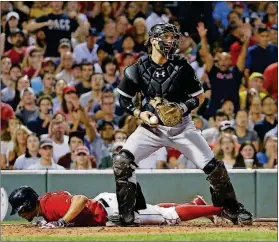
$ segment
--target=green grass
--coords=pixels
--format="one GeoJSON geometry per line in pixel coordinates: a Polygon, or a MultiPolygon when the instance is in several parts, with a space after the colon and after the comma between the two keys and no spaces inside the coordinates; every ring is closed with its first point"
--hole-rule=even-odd
{"type": "Polygon", "coordinates": [[[1,237],[1,241],[277,241],[277,232],[273,231],[245,231],[237,232],[221,231],[219,232],[208,232],[188,233],[156,234],[144,234],[104,235],[99,235],[71,236],[73,235],[65,236],[27,236],[23,237],[11,236],[5,236],[1,237]]]}

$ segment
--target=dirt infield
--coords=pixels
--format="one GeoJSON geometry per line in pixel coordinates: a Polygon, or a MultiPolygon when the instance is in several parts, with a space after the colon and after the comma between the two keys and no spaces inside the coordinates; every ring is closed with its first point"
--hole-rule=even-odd
{"type": "Polygon", "coordinates": [[[205,221],[200,221],[196,220],[198,221],[184,222],[177,226],[152,226],[130,227],[91,227],[67,228],[45,229],[40,229],[36,227],[26,224],[20,225],[22,224],[7,224],[1,225],[1,236],[23,236],[30,235],[28,236],[37,235],[43,236],[46,235],[60,235],[90,235],[95,234],[101,235],[118,234],[122,234],[126,233],[133,234],[150,233],[154,234],[169,233],[185,233],[206,232],[235,231],[277,231],[277,223],[273,222],[265,222],[267,223],[260,222],[256,223],[252,226],[234,226],[230,224],[225,224],[215,225],[209,222],[205,221]]]}

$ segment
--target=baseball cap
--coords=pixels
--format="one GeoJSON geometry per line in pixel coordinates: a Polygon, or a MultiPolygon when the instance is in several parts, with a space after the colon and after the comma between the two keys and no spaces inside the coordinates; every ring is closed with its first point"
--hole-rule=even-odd
{"type": "Polygon", "coordinates": [[[260,78],[264,79],[264,77],[262,73],[257,72],[253,72],[249,77],[249,81],[253,79],[254,78],[260,78]]]}
{"type": "Polygon", "coordinates": [[[69,47],[70,48],[71,48],[71,44],[69,39],[65,38],[64,38],[60,40],[59,44],[59,48],[65,46],[69,47]]]}
{"type": "Polygon", "coordinates": [[[87,155],[89,155],[89,151],[87,147],[83,145],[82,146],[78,146],[76,149],[75,154],[77,155],[81,153],[83,153],[87,155]]]}
{"type": "Polygon", "coordinates": [[[235,129],[232,125],[232,123],[231,122],[226,120],[227,121],[222,121],[220,126],[219,129],[220,131],[224,131],[230,129],[234,131],[235,129]]]}
{"type": "Polygon", "coordinates": [[[23,88],[25,89],[21,90],[20,94],[20,98],[23,98],[21,97],[25,94],[24,93],[28,91],[29,92],[34,95],[35,95],[35,94],[32,88],[30,87],[26,88],[23,88]]]}
{"type": "Polygon", "coordinates": [[[8,21],[13,17],[19,20],[20,18],[18,13],[13,11],[11,13],[10,11],[7,15],[7,21],[8,21]]]}
{"type": "Polygon", "coordinates": [[[99,36],[99,34],[96,29],[97,28],[90,28],[88,32],[88,36],[99,36]]]}
{"type": "Polygon", "coordinates": [[[7,124],[8,120],[15,116],[15,114],[13,108],[8,104],[2,102],[1,105],[1,130],[6,127],[4,126],[7,124]]]}
{"type": "Polygon", "coordinates": [[[47,57],[43,60],[42,64],[43,66],[50,62],[54,64],[55,66],[55,62],[49,57],[47,57]]]}
{"type": "Polygon", "coordinates": [[[42,148],[46,146],[50,146],[53,147],[53,143],[51,139],[49,138],[45,138],[41,140],[40,143],[40,148],[42,148]]]}
{"type": "Polygon", "coordinates": [[[70,92],[75,92],[76,93],[77,92],[75,87],[71,86],[67,86],[63,88],[63,94],[66,94],[70,92]]]}
{"type": "Polygon", "coordinates": [[[98,120],[97,123],[98,127],[98,131],[102,130],[106,125],[110,125],[114,130],[114,126],[112,122],[103,120],[98,120]]]}
{"type": "Polygon", "coordinates": [[[113,144],[111,150],[113,152],[117,151],[117,149],[122,148],[124,146],[124,142],[116,142],[114,143],[113,144]]]}

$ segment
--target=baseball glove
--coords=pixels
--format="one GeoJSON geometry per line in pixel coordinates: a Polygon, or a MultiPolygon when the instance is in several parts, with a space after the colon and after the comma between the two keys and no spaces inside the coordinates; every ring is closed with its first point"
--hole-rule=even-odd
{"type": "Polygon", "coordinates": [[[154,97],[156,98],[151,99],[149,103],[155,110],[158,117],[165,126],[173,127],[182,121],[183,113],[183,109],[179,104],[174,102],[170,102],[167,100],[163,98],[159,97],[154,97]]]}

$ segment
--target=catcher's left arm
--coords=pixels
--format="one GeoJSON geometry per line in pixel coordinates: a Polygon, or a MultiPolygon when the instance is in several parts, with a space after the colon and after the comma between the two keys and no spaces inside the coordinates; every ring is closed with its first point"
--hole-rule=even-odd
{"type": "Polygon", "coordinates": [[[74,226],[74,223],[70,222],[74,219],[79,215],[84,208],[88,200],[89,199],[85,196],[81,195],[76,195],[72,197],[71,204],[68,210],[64,216],[57,221],[46,223],[48,224],[44,224],[39,228],[48,228],[63,227],[67,227],[74,226]]]}

